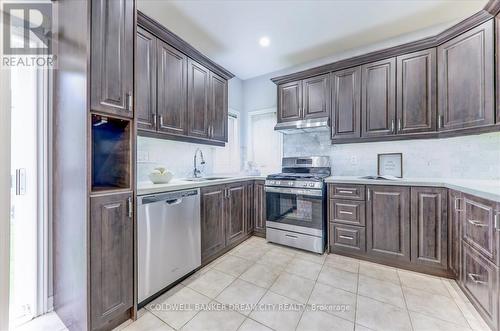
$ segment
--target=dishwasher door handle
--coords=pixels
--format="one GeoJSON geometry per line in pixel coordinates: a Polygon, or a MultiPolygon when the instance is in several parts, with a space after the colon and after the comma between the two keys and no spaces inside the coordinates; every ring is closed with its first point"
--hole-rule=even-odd
{"type": "Polygon", "coordinates": [[[166,200],[166,203],[169,205],[176,205],[180,204],[183,200],[182,198],[177,198],[179,199],[166,200]]]}

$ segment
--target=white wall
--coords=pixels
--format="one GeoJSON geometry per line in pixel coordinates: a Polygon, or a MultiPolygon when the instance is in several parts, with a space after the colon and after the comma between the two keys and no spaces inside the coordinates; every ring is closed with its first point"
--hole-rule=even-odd
{"type": "MultiPolygon", "coordinates": [[[[327,131],[323,133],[284,135],[283,140],[283,156],[329,155],[332,159],[333,165],[333,173],[337,175],[369,175],[376,174],[377,158],[377,153],[396,152],[402,152],[404,160],[404,177],[438,177],[488,179],[500,179],[500,133],[495,133],[454,138],[423,140],[416,140],[332,145],[327,131]]],[[[327,63],[415,40],[435,34],[451,24],[440,26],[406,35],[377,44],[358,49],[336,54],[328,58],[247,80],[243,82],[243,104],[246,112],[267,108],[277,107],[276,85],[270,81],[270,78],[294,72],[327,63]]]]}

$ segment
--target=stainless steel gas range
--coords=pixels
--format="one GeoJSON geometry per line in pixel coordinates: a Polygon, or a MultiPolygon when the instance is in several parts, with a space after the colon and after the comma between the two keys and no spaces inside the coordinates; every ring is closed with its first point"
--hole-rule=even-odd
{"type": "Polygon", "coordinates": [[[282,159],[282,173],[267,176],[265,184],[266,200],[266,237],[267,241],[294,247],[318,253],[324,253],[326,241],[326,186],[323,179],[331,175],[329,156],[315,156],[313,157],[287,157],[282,159]]]}

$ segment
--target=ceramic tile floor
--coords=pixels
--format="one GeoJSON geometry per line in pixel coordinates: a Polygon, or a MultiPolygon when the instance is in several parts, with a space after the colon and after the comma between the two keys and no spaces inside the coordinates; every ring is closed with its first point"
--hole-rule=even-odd
{"type": "MultiPolygon", "coordinates": [[[[121,331],[202,330],[226,331],[295,330],[346,330],[367,331],[374,330],[457,331],[466,330],[485,331],[490,330],[454,281],[393,268],[335,255],[318,255],[268,243],[263,238],[253,237],[205,267],[141,310],[137,322],[127,321],[116,329],[121,331]]],[[[55,314],[51,313],[24,325],[22,331],[41,330],[59,331],[65,329],[55,314]]]]}
{"type": "Polygon", "coordinates": [[[483,331],[490,330],[454,281],[393,268],[331,254],[322,256],[268,243],[263,238],[253,237],[202,269],[140,311],[140,317],[136,322],[128,321],[116,329],[125,331],[148,330],[258,331],[263,330],[380,330],[384,331],[397,330],[433,331],[450,330],[472,330],[483,331]]]}

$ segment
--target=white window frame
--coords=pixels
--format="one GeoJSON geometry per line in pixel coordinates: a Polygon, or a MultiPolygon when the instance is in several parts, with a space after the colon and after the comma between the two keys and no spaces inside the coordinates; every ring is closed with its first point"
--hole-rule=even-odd
{"type": "MultiPolygon", "coordinates": [[[[254,147],[252,129],[252,117],[259,115],[269,114],[272,113],[277,115],[277,110],[276,106],[271,108],[266,108],[258,110],[249,111],[247,115],[247,140],[248,144],[247,153],[246,157],[247,161],[253,161],[253,157],[254,153],[253,154],[254,147]]],[[[278,152],[281,159],[283,156],[283,137],[281,133],[279,136],[279,150],[278,152]]]]}
{"type": "MultiPolygon", "coordinates": [[[[242,150],[242,141],[241,137],[242,123],[241,119],[240,112],[231,108],[229,109],[228,110],[228,121],[231,116],[237,120],[238,129],[237,127],[238,133],[238,142],[239,146],[237,146],[238,160],[238,169],[236,169],[235,172],[240,172],[242,168],[242,164],[241,159],[242,153],[241,148],[242,150]]],[[[219,169],[215,169],[217,165],[214,165],[214,170],[220,173],[219,169]]],[[[221,147],[223,148],[227,148],[227,144],[226,147],[221,147]]],[[[228,134],[229,136],[229,131],[228,134]]]]}

